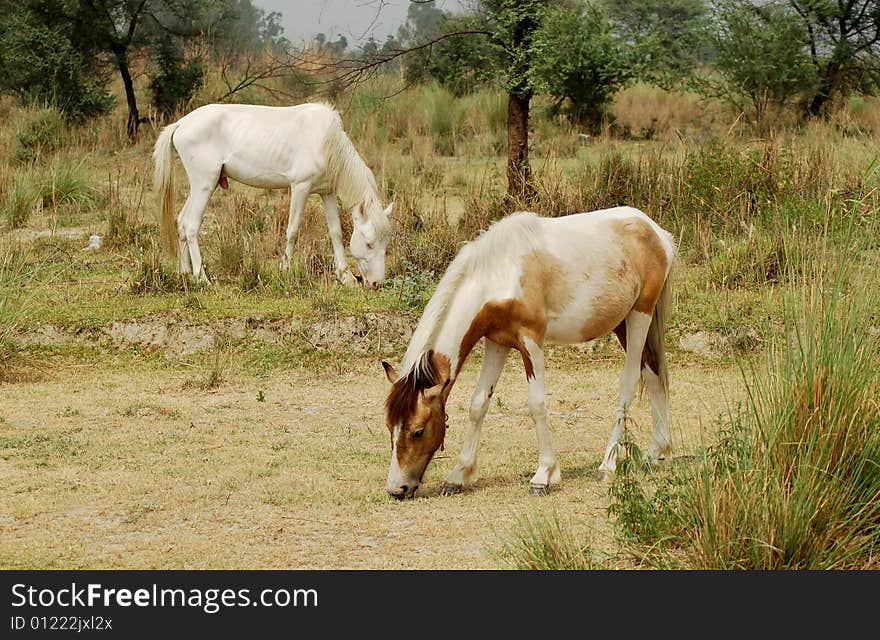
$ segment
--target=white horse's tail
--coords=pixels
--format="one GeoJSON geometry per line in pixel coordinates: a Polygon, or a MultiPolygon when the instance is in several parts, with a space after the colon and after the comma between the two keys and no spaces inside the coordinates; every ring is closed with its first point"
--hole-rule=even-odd
{"type": "Polygon", "coordinates": [[[177,257],[179,246],[176,219],[173,198],[172,143],[172,136],[179,123],[172,123],[163,128],[156,141],[153,154],[154,165],[154,189],[158,192],[160,207],[160,217],[159,221],[161,234],[171,255],[177,257]]]}
{"type": "Polygon", "coordinates": [[[648,330],[645,347],[648,362],[656,365],[656,372],[664,392],[668,393],[669,382],[668,377],[668,371],[665,350],[665,336],[672,299],[673,269],[671,266],[656,304],[651,323],[648,330]]]}

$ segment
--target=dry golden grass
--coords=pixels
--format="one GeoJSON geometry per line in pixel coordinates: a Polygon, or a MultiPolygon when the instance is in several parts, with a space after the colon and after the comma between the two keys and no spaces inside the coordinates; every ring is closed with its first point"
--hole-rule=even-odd
{"type": "MultiPolygon", "coordinates": [[[[259,378],[233,372],[212,391],[187,383],[196,375],[150,369],[103,371],[93,366],[58,372],[51,381],[5,386],[0,403],[0,561],[2,568],[155,568],[468,569],[504,567],[498,553],[520,517],[531,514],[556,515],[589,530],[598,551],[614,556],[618,552],[607,510],[607,487],[594,478],[614,414],[620,361],[578,359],[550,366],[548,377],[551,427],[563,472],[563,484],[547,498],[529,497],[527,486],[537,455],[521,363],[510,359],[484,427],[480,457],[480,478],[474,490],[455,497],[438,496],[438,486],[460,448],[469,397],[476,379],[477,362],[469,363],[449,401],[450,429],[445,452],[433,461],[425,478],[424,497],[397,503],[383,492],[390,446],[381,411],[387,385],[377,361],[356,360],[338,377],[298,370],[259,378]]],[[[679,456],[697,446],[713,419],[738,392],[738,373],[731,368],[708,369],[672,362],[672,433],[679,456]]],[[[638,442],[648,443],[650,406],[644,398],[634,412],[633,431],[638,442]]]]}

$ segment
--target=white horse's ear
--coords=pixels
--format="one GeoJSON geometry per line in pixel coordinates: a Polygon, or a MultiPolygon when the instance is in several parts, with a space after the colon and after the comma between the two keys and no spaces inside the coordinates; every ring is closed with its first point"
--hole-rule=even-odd
{"type": "Polygon", "coordinates": [[[385,216],[389,218],[392,214],[394,203],[392,202],[384,211],[385,216]]]}
{"type": "Polygon", "coordinates": [[[398,378],[398,373],[396,369],[389,363],[385,361],[382,361],[382,365],[385,371],[387,377],[389,381],[393,384],[398,378]]]}

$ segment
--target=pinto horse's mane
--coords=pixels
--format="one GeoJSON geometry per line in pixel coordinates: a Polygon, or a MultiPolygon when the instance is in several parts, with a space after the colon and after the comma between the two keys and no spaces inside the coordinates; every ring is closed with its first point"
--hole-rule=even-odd
{"type": "Polygon", "coordinates": [[[419,360],[405,375],[397,379],[393,384],[385,403],[388,425],[394,425],[399,424],[405,419],[411,416],[415,408],[420,392],[435,386],[443,381],[439,372],[434,365],[433,352],[428,350],[419,360]]]}
{"type": "Polygon", "coordinates": [[[522,257],[541,245],[540,218],[533,212],[517,212],[494,223],[475,239],[465,244],[448,267],[426,307],[412,336],[401,364],[402,377],[408,376],[424,359],[424,355],[432,348],[437,332],[443,323],[454,300],[463,283],[472,282],[476,279],[486,283],[519,267],[522,257]]]}
{"type": "Polygon", "coordinates": [[[331,109],[334,117],[328,129],[324,142],[324,149],[327,155],[327,176],[342,200],[350,207],[361,205],[362,212],[373,225],[379,238],[387,238],[390,234],[390,224],[381,204],[374,174],[358,153],[345,131],[339,113],[329,105],[324,105],[331,109]]]}

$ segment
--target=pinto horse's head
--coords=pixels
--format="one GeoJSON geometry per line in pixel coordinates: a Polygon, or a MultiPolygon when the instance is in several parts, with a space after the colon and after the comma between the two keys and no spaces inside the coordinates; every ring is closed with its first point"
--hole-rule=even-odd
{"type": "Polygon", "coordinates": [[[394,367],[386,362],[382,363],[392,387],[385,403],[388,428],[391,436],[391,460],[386,489],[393,498],[402,499],[413,496],[434,453],[443,446],[447,426],[445,405],[451,386],[449,360],[444,356],[428,350],[405,376],[400,377],[394,367]]]}
{"type": "Polygon", "coordinates": [[[365,287],[372,289],[378,288],[385,281],[385,264],[386,250],[390,237],[389,222],[393,204],[388,206],[383,212],[380,203],[369,199],[363,203],[356,206],[352,212],[353,222],[353,228],[350,243],[350,252],[355,259],[365,287]]]}

